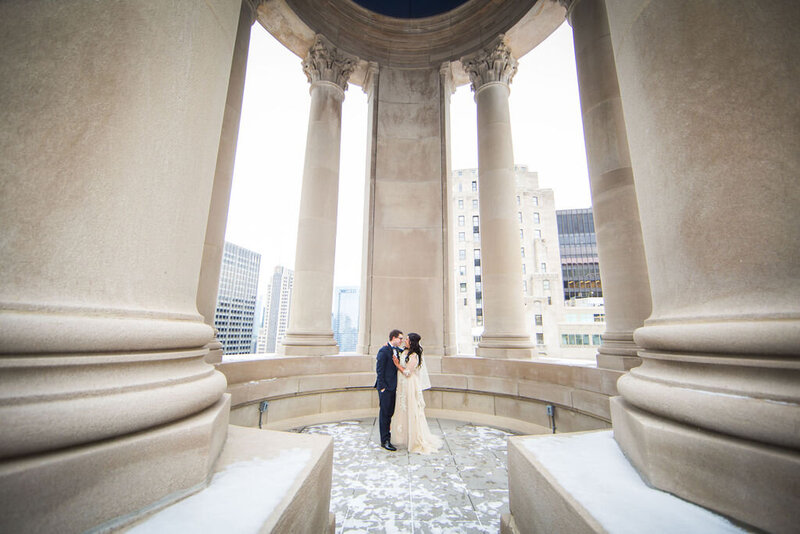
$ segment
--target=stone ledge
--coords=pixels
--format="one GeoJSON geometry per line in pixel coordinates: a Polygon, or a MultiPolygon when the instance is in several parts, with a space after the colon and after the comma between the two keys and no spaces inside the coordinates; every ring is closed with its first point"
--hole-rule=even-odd
{"type": "Polygon", "coordinates": [[[596,533],[623,533],[652,531],[667,532],[739,533],[746,532],[723,517],[665,492],[650,488],[641,479],[622,453],[609,430],[545,436],[524,436],[508,438],[508,459],[510,515],[502,519],[501,532],[522,534],[543,532],[596,533]]]}
{"type": "Polygon", "coordinates": [[[333,458],[333,440],[328,436],[286,433],[230,426],[227,441],[215,469],[214,477],[205,489],[154,514],[141,520],[128,531],[132,534],[140,532],[189,532],[234,530],[238,532],[305,532],[334,533],[335,518],[329,513],[333,458]]]}

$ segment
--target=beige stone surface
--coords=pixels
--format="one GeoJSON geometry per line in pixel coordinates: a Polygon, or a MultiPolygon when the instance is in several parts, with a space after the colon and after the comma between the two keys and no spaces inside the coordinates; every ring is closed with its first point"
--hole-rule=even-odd
{"type": "Polygon", "coordinates": [[[448,315],[447,253],[449,249],[447,229],[448,219],[443,209],[448,175],[447,119],[446,114],[449,92],[438,69],[406,70],[381,66],[375,69],[368,90],[370,106],[364,242],[359,339],[358,352],[373,355],[388,341],[388,332],[395,328],[420,334],[427,355],[444,355],[446,339],[454,338],[452,320],[448,315]]]}
{"type": "Polygon", "coordinates": [[[572,25],[587,157],[592,195],[592,202],[606,319],[606,331],[597,364],[623,370],[632,366],[628,359],[637,357],[632,332],[643,325],[651,310],[650,288],[632,169],[606,10],[603,1],[573,1],[568,20],[572,25]]]}

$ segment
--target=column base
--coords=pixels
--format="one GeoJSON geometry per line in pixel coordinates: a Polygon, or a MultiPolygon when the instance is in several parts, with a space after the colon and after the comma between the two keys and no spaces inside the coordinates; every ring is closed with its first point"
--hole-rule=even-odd
{"type": "Polygon", "coordinates": [[[223,346],[219,340],[215,337],[211,342],[207,344],[205,348],[207,348],[209,352],[205,358],[205,362],[211,364],[217,364],[222,362],[223,354],[223,346]]]}
{"type": "Polygon", "coordinates": [[[0,532],[81,532],[89,530],[111,530],[134,520],[140,515],[174,502],[204,487],[223,446],[227,434],[231,395],[226,394],[215,404],[197,415],[150,430],[82,446],[68,448],[55,452],[0,462],[0,499],[5,513],[0,514],[0,532]]]}
{"type": "Polygon", "coordinates": [[[727,534],[748,532],[727,519],[668,493],[648,487],[636,473],[614,440],[610,430],[566,434],[510,437],[508,444],[509,503],[510,513],[501,519],[501,534],[533,534],[545,532],[562,532],[586,534],[651,531],[655,525],[660,532],[695,532],[727,534]]]}
{"type": "Polygon", "coordinates": [[[800,455],[798,451],[762,444],[677,423],[636,408],[621,397],[614,397],[611,402],[614,437],[627,457],[645,481],[655,487],[763,530],[771,532],[793,532],[800,523],[800,455]]]}
{"type": "Polygon", "coordinates": [[[339,348],[333,336],[332,332],[317,334],[312,333],[306,334],[288,333],[281,343],[278,346],[276,353],[280,355],[297,356],[316,356],[335,355],[339,354],[339,348]]]}
{"type": "Polygon", "coordinates": [[[488,336],[484,335],[481,340],[476,349],[476,356],[488,358],[509,359],[532,359],[537,354],[537,350],[529,336],[521,335],[497,336],[488,336]]]}
{"type": "Polygon", "coordinates": [[[640,348],[635,342],[633,338],[633,332],[607,332],[602,335],[602,343],[596,356],[597,366],[601,368],[623,371],[627,371],[642,364],[642,359],[637,355],[640,348]]]}

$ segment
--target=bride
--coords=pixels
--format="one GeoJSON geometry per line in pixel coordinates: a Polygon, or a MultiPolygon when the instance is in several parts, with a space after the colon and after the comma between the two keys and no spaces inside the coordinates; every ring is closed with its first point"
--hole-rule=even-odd
{"type": "Polygon", "coordinates": [[[418,333],[409,333],[404,342],[405,350],[395,363],[398,369],[397,408],[391,422],[392,437],[395,444],[407,445],[409,452],[428,454],[437,450],[442,447],[442,440],[430,432],[424,412],[425,404],[422,393],[424,389],[431,388],[426,367],[423,366],[422,349],[419,344],[421,337],[418,333]]]}

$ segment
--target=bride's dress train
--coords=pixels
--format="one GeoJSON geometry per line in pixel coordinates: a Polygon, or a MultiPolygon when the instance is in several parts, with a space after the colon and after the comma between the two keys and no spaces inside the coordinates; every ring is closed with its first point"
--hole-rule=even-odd
{"type": "Polygon", "coordinates": [[[397,405],[391,423],[392,442],[396,445],[405,445],[410,452],[428,454],[442,448],[442,439],[431,433],[424,413],[425,403],[423,396],[418,356],[414,354],[410,354],[406,369],[409,373],[408,378],[398,369],[397,405]]]}

